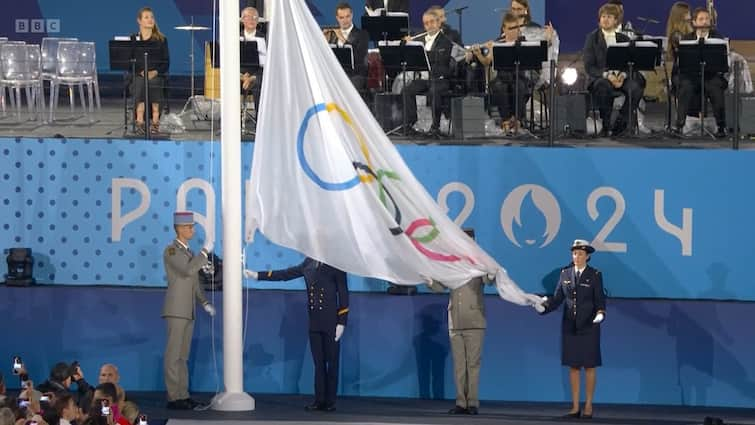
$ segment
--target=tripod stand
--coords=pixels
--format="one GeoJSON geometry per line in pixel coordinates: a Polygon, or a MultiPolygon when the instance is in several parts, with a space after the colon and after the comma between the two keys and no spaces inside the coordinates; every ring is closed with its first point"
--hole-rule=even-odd
{"type": "MultiPolygon", "coordinates": [[[[637,41],[633,40],[627,43],[618,43],[608,47],[606,64],[608,69],[613,70],[619,70],[627,73],[625,84],[629,82],[636,81],[635,74],[638,71],[652,71],[659,62],[659,48],[657,44],[651,41],[637,41]]],[[[639,132],[635,106],[634,108],[635,99],[633,92],[633,87],[626,88],[629,114],[629,134],[632,136],[637,136],[639,132]]]]}
{"type": "Polygon", "coordinates": [[[417,72],[425,71],[429,72],[430,68],[429,61],[424,46],[418,42],[410,42],[392,46],[388,45],[380,45],[379,49],[385,68],[401,69],[403,84],[402,94],[403,110],[403,124],[385,134],[390,135],[402,130],[402,135],[409,136],[409,125],[407,115],[406,73],[414,71],[417,72]]]}
{"type": "MultiPolygon", "coordinates": [[[[704,137],[706,133],[715,140],[715,136],[704,127],[706,90],[706,72],[710,78],[716,78],[717,74],[729,72],[727,42],[721,39],[702,38],[698,40],[681,40],[678,51],[680,80],[686,78],[693,81],[699,77],[700,99],[700,110],[698,115],[700,122],[700,136],[704,137]]],[[[680,99],[680,103],[688,99],[680,99]]]]}
{"type": "Polygon", "coordinates": [[[189,51],[190,63],[190,94],[179,115],[183,115],[194,97],[195,89],[195,64],[194,41],[194,33],[197,31],[204,31],[210,28],[203,26],[194,25],[194,20],[192,15],[190,25],[180,26],[173,27],[177,30],[190,31],[190,47],[189,51]]]}

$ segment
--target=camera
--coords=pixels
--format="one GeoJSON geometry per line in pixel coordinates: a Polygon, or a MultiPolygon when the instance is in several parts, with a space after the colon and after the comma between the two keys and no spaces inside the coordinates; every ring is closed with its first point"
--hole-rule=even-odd
{"type": "Polygon", "coordinates": [[[147,418],[147,416],[143,414],[141,415],[139,415],[137,420],[135,424],[133,425],[148,425],[147,418]]]}
{"type": "Polygon", "coordinates": [[[110,404],[109,400],[105,399],[101,401],[101,414],[102,416],[106,416],[110,415],[111,411],[110,404]]]}
{"type": "Polygon", "coordinates": [[[50,399],[51,398],[47,395],[44,395],[40,396],[40,402],[45,402],[49,403],[50,399]]]}
{"type": "Polygon", "coordinates": [[[15,375],[19,375],[23,367],[23,363],[20,356],[14,356],[13,359],[13,374],[15,375]]]}

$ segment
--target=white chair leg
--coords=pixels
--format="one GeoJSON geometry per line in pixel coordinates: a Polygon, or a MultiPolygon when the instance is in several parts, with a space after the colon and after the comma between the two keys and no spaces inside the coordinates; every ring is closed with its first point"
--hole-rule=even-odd
{"type": "Polygon", "coordinates": [[[17,120],[20,122],[21,120],[21,110],[22,106],[21,93],[21,88],[17,85],[14,90],[16,99],[15,100],[16,102],[15,107],[17,120]]]}
{"type": "Polygon", "coordinates": [[[81,100],[82,110],[83,113],[86,118],[89,119],[89,115],[88,102],[86,97],[85,96],[84,87],[84,83],[79,83],[78,85],[77,83],[79,94],[79,96],[81,100]]]}
{"type": "Polygon", "coordinates": [[[96,73],[93,80],[94,92],[94,94],[96,102],[96,106],[98,111],[101,111],[101,102],[99,86],[98,80],[98,76],[96,73]]]}
{"type": "Polygon", "coordinates": [[[69,101],[70,107],[70,111],[71,115],[73,115],[75,110],[75,105],[74,92],[73,85],[69,84],[67,85],[68,89],[69,101]]]}
{"type": "Polygon", "coordinates": [[[54,113],[57,106],[58,95],[57,94],[59,87],[56,86],[55,82],[51,80],[50,83],[50,97],[49,118],[49,122],[52,123],[55,121],[54,113]]]}

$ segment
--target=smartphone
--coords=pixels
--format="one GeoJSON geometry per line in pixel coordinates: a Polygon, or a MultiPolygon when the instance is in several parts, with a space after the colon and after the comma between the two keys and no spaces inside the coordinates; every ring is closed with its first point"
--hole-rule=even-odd
{"type": "Polygon", "coordinates": [[[101,414],[102,416],[106,416],[110,415],[111,411],[110,404],[109,400],[105,399],[101,401],[101,414]]]}
{"type": "Polygon", "coordinates": [[[21,358],[18,356],[14,356],[13,359],[13,374],[16,375],[20,374],[21,369],[23,368],[23,364],[21,358]]]}
{"type": "Polygon", "coordinates": [[[142,415],[144,414],[140,415],[139,416],[135,424],[133,425],[148,425],[147,419],[147,415],[142,415]]]}
{"type": "Polygon", "coordinates": [[[42,395],[40,398],[40,402],[45,402],[49,403],[50,399],[49,396],[45,395],[42,395]]]}

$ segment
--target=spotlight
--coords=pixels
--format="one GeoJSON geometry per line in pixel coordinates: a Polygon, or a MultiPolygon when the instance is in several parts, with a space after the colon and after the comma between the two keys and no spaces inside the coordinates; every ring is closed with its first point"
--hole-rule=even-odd
{"type": "Polygon", "coordinates": [[[11,286],[28,286],[35,283],[35,279],[33,277],[33,263],[32,250],[29,248],[9,248],[8,251],[7,261],[8,273],[5,275],[6,279],[6,285],[11,286]]]}
{"type": "Polygon", "coordinates": [[[562,83],[568,86],[573,86],[576,82],[578,78],[578,73],[576,69],[572,67],[569,67],[564,69],[562,73],[561,78],[562,83]]]}

